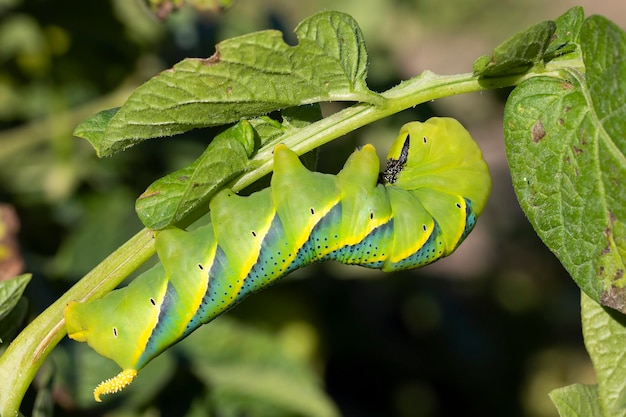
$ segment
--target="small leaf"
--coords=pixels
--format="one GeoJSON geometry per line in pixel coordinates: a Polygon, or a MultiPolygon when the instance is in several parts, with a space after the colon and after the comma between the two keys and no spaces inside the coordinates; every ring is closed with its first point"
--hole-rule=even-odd
{"type": "Polygon", "coordinates": [[[489,65],[491,61],[491,56],[489,55],[482,55],[478,59],[477,58],[473,64],[473,73],[476,75],[481,74],[486,70],[489,65]]]}
{"type": "Polygon", "coordinates": [[[581,300],[581,313],[585,345],[593,363],[597,378],[598,394],[603,412],[603,416],[617,417],[626,415],[626,357],[623,352],[626,345],[626,316],[613,310],[602,307],[596,302],[582,293],[581,300]]]}
{"type": "Polygon", "coordinates": [[[549,395],[558,410],[560,417],[605,417],[602,411],[598,394],[598,389],[597,385],[592,385],[574,384],[569,386],[553,390],[549,395]]]}
{"type": "Polygon", "coordinates": [[[298,46],[289,46],[283,41],[281,32],[271,30],[259,32],[227,40],[217,45],[215,55],[206,59],[186,59],[140,86],[112,118],[102,136],[100,130],[81,130],[96,149],[99,156],[108,155],[149,138],[179,134],[194,128],[218,125],[235,122],[243,118],[259,116],[274,110],[311,103],[336,100],[382,103],[382,97],[368,89],[365,82],[367,63],[367,56],[363,36],[356,22],[348,15],[337,12],[323,12],[304,21],[295,29],[299,40],[298,46]]]}
{"type": "Polygon", "coordinates": [[[0,320],[2,320],[11,312],[18,302],[31,278],[31,274],[24,274],[5,281],[0,281],[0,320]]]}
{"type": "MultiPolygon", "coordinates": [[[[544,61],[549,61],[553,59],[580,50],[578,48],[581,29],[584,21],[584,11],[582,7],[578,6],[572,8],[555,20],[556,26],[556,30],[544,55],[544,61]]],[[[569,55],[566,59],[578,58],[578,56],[573,56],[569,55]]]]}
{"type": "Polygon", "coordinates": [[[321,118],[320,106],[316,105],[285,109],[281,114],[283,119],[282,124],[266,116],[246,121],[242,121],[218,135],[214,139],[200,157],[191,164],[154,182],[136,201],[136,212],[146,227],[157,230],[176,224],[197,210],[204,208],[203,212],[195,214],[205,214],[208,200],[229,182],[249,169],[249,158],[258,147],[271,147],[286,135],[291,134],[321,118]]]}
{"type": "Polygon", "coordinates": [[[179,221],[200,205],[205,204],[216,191],[233,178],[247,169],[249,157],[254,149],[255,133],[250,123],[245,120],[217,135],[201,156],[190,165],[164,177],[152,183],[136,201],[136,210],[139,217],[146,227],[156,230],[162,229],[179,221]]]}
{"type": "Polygon", "coordinates": [[[490,62],[485,65],[486,62],[484,57],[480,57],[474,64],[474,74],[483,77],[487,77],[504,76],[522,74],[529,70],[534,66],[543,62],[543,56],[551,38],[556,29],[556,24],[552,21],[544,21],[529,28],[513,36],[494,49],[490,62]]]}
{"type": "Polygon", "coordinates": [[[110,121],[120,108],[118,107],[101,111],[81,122],[75,129],[73,133],[74,136],[85,138],[98,151],[98,144],[103,140],[106,129],[110,121]]]}
{"type": "Polygon", "coordinates": [[[21,297],[13,308],[4,318],[0,319],[0,344],[11,342],[21,328],[24,324],[28,313],[28,301],[25,297],[21,297]]]}

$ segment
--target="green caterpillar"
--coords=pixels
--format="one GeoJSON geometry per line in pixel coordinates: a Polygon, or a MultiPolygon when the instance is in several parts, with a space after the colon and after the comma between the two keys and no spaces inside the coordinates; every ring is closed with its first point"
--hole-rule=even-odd
{"type": "Polygon", "coordinates": [[[270,187],[246,197],[239,197],[228,189],[218,193],[210,203],[211,223],[192,232],[171,228],[156,233],[156,248],[161,262],[124,288],[113,291],[101,299],[80,303],[70,303],[66,308],[65,317],[69,338],[87,343],[99,353],[115,361],[123,370],[120,374],[100,384],[93,393],[97,402],[103,394],[117,392],[132,381],[138,370],[163,351],[238,303],[246,296],[265,287],[294,270],[318,261],[331,260],[389,271],[420,267],[451,254],[472,229],[487,200],[491,186],[488,168],[477,145],[458,121],[447,118],[432,118],[424,123],[414,122],[403,126],[389,153],[387,169],[379,176],[379,160],[372,145],[367,145],[354,152],[337,176],[312,172],[303,167],[296,154],[283,145],[276,146],[274,153],[274,172],[270,187]]]}

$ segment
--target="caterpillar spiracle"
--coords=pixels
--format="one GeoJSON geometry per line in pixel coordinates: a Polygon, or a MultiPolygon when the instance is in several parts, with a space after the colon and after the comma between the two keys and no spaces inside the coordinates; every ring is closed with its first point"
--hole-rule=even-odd
{"type": "Polygon", "coordinates": [[[232,307],[248,295],[265,287],[294,270],[318,261],[331,260],[389,271],[420,267],[452,253],[470,232],[486,203],[491,187],[490,175],[480,150],[468,132],[458,121],[448,118],[432,118],[423,123],[413,122],[403,126],[388,155],[387,169],[379,175],[379,160],[373,146],[367,144],[352,154],[338,175],[311,172],[302,165],[296,154],[283,145],[277,145],[274,151],[274,173],[269,187],[244,198],[224,189],[210,203],[210,224],[189,232],[173,228],[156,232],[156,249],[161,262],[137,278],[126,287],[115,290],[100,299],[80,303],[72,302],[65,309],[66,326],[70,338],[87,343],[100,354],[115,361],[124,371],[101,384],[93,391],[97,402],[103,394],[117,392],[130,383],[141,368],[166,349],[232,307]]]}

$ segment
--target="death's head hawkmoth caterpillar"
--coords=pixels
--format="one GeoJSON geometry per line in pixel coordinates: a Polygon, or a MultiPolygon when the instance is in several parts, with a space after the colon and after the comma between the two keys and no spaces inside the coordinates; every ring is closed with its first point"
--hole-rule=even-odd
{"type": "Polygon", "coordinates": [[[458,121],[448,118],[433,118],[423,123],[413,122],[403,126],[389,153],[387,169],[379,176],[379,160],[373,147],[366,145],[352,154],[337,176],[312,172],[303,167],[296,154],[283,145],[276,146],[274,153],[274,172],[270,187],[246,197],[238,196],[229,190],[219,192],[210,203],[210,223],[191,232],[171,228],[156,233],[156,245],[160,263],[137,278],[127,287],[113,291],[101,299],[67,305],[65,313],[66,326],[70,338],[87,343],[99,353],[115,361],[123,370],[119,375],[100,384],[93,393],[98,402],[101,395],[118,391],[131,382],[139,369],[166,349],[233,306],[246,296],[270,284],[294,270],[317,261],[332,260],[390,271],[420,267],[451,254],[470,232],[485,206],[492,185],[488,168],[476,143],[458,121]]]}

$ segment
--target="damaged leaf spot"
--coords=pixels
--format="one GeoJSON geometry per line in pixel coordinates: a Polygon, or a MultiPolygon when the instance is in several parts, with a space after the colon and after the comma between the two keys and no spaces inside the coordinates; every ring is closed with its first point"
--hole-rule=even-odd
{"type": "Polygon", "coordinates": [[[532,133],[532,139],[534,143],[538,143],[539,141],[545,137],[546,133],[543,125],[541,121],[542,120],[537,120],[537,122],[533,125],[531,135],[532,133]]]}
{"type": "Polygon", "coordinates": [[[161,194],[160,191],[155,191],[151,192],[145,192],[138,197],[138,200],[149,198],[157,196],[161,194]]]}
{"type": "Polygon", "coordinates": [[[218,49],[213,55],[205,59],[201,59],[200,62],[205,65],[214,65],[218,64],[221,60],[220,53],[218,49]]]}
{"type": "MultiPolygon", "coordinates": [[[[625,312],[626,302],[626,289],[617,287],[611,286],[611,288],[603,292],[600,299],[600,303],[605,306],[607,306],[622,312],[623,313],[625,312]]],[[[623,276],[623,271],[619,270],[622,274],[623,276]]]]}

